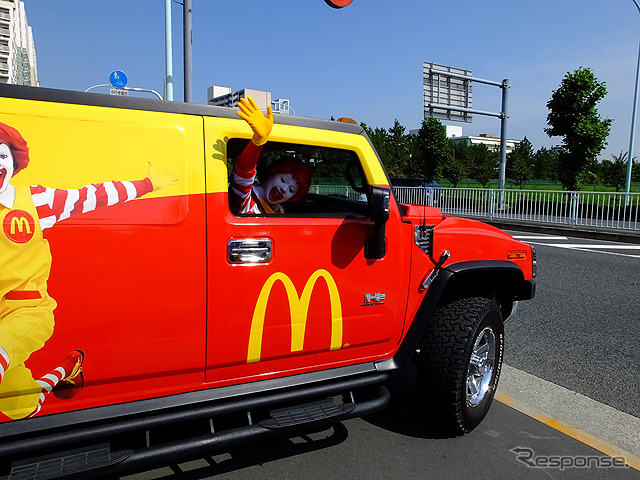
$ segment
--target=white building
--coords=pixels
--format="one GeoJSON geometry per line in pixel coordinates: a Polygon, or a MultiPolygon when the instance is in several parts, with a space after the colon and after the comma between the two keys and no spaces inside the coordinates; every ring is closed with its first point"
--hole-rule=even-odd
{"type": "Polygon", "coordinates": [[[274,113],[278,113],[288,115],[292,114],[295,115],[295,113],[291,107],[289,99],[277,99],[271,101],[271,105],[274,113]]]}
{"type": "MultiPolygon", "coordinates": [[[[477,144],[484,144],[491,148],[495,148],[497,151],[500,147],[500,138],[492,134],[481,134],[477,136],[462,136],[462,127],[456,127],[461,129],[459,130],[450,130],[448,125],[447,128],[447,137],[454,143],[460,143],[464,142],[470,145],[477,144]]],[[[521,140],[506,139],[506,152],[510,153],[521,140]]]]}
{"type": "Polygon", "coordinates": [[[280,99],[272,100],[271,92],[259,91],[260,90],[245,89],[234,92],[229,87],[215,86],[208,87],[207,94],[208,104],[217,106],[236,107],[241,98],[245,98],[251,96],[262,111],[266,111],[268,106],[271,105],[274,113],[285,114],[295,114],[290,105],[289,99],[280,99]]]}
{"type": "Polygon", "coordinates": [[[271,93],[267,92],[249,89],[244,89],[236,92],[232,92],[230,87],[210,86],[207,91],[208,103],[210,105],[230,107],[236,107],[241,98],[245,98],[251,96],[261,110],[266,111],[267,107],[271,105],[271,93]]]}
{"type": "Polygon", "coordinates": [[[38,86],[36,57],[31,26],[27,24],[24,2],[19,0],[0,0],[0,82],[22,85],[38,86]]]}
{"type": "MultiPolygon", "coordinates": [[[[500,145],[500,138],[492,134],[481,134],[477,136],[467,136],[463,135],[462,126],[445,125],[447,138],[454,143],[466,143],[470,145],[477,144],[484,144],[491,148],[499,149],[500,145]]],[[[521,140],[507,139],[506,142],[506,152],[510,153],[521,140]]],[[[418,134],[419,129],[410,130],[410,134],[418,134]]]]}

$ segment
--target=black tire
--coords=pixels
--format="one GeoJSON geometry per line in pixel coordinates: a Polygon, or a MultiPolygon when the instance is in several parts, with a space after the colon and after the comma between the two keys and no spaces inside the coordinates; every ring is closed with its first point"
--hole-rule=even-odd
{"type": "Polygon", "coordinates": [[[418,390],[421,402],[426,408],[426,413],[450,433],[458,435],[469,432],[479,425],[488,412],[496,390],[502,364],[504,345],[504,327],[500,309],[494,302],[485,298],[473,297],[455,301],[438,309],[431,320],[420,343],[417,355],[418,375],[418,390]]]}

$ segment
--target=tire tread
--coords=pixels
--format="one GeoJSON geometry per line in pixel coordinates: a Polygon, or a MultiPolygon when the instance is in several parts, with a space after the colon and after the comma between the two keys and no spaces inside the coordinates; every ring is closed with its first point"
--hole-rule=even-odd
{"type": "MultiPolygon", "coordinates": [[[[481,297],[470,297],[454,301],[438,309],[434,314],[419,345],[420,352],[417,359],[418,369],[418,388],[421,399],[437,422],[444,428],[457,434],[467,433],[475,428],[486,412],[481,413],[479,420],[470,419],[465,413],[466,403],[466,370],[474,340],[484,319],[496,313],[500,316],[500,329],[502,327],[499,307],[491,300],[481,297]]],[[[502,342],[498,348],[498,361],[494,383],[494,389],[497,384],[502,356],[502,342]]],[[[481,405],[487,410],[493,396],[494,391],[491,391],[481,405]]]]}

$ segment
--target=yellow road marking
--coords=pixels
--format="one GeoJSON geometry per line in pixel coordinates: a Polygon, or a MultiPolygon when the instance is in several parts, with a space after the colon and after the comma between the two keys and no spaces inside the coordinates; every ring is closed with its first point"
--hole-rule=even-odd
{"type": "Polygon", "coordinates": [[[510,397],[506,394],[500,393],[495,396],[496,400],[522,413],[591,447],[611,457],[623,457],[626,464],[633,469],[640,471],[640,457],[633,454],[599,438],[567,423],[552,417],[545,416],[534,410],[534,408],[525,403],[510,397]]]}

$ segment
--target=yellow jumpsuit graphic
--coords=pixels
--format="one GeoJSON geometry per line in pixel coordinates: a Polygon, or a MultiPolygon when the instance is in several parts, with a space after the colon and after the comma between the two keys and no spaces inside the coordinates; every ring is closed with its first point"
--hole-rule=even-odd
{"type": "Polygon", "coordinates": [[[49,244],[42,233],[61,220],[107,206],[129,201],[156,190],[179,183],[179,178],[169,174],[158,174],[149,161],[149,174],[144,180],[128,181],[112,181],[87,185],[79,189],[64,190],[38,186],[13,186],[10,182],[14,175],[29,164],[28,145],[15,128],[0,122],[0,412],[13,420],[37,414],[49,392],[61,399],[71,399],[80,393],[84,384],[83,371],[84,351],[74,350],[52,370],[35,380],[25,364],[32,353],[42,348],[53,333],[55,301],[47,294],[47,282],[52,262],[49,244]]]}
{"type": "Polygon", "coordinates": [[[51,255],[48,242],[43,238],[42,232],[31,196],[27,187],[17,187],[14,208],[9,209],[0,204],[0,217],[3,227],[0,233],[0,270],[2,277],[0,284],[0,344],[12,360],[0,385],[0,411],[12,419],[22,418],[30,414],[36,409],[42,386],[35,381],[30,371],[24,364],[32,352],[39,350],[53,333],[54,321],[53,311],[57,304],[47,293],[47,281],[51,264],[51,255]]]}

